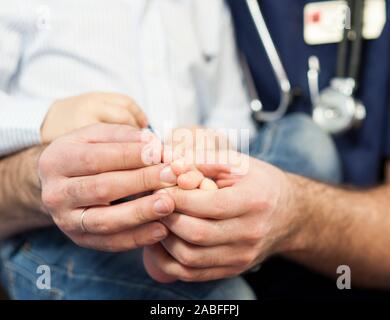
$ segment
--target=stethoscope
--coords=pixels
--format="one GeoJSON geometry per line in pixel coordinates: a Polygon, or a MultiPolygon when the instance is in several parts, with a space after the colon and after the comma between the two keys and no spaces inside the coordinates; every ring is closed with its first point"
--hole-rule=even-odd
{"type": "MultiPolygon", "coordinates": [[[[357,87],[362,51],[363,36],[362,34],[363,26],[364,0],[348,0],[347,3],[353,22],[350,30],[345,29],[342,42],[339,44],[338,53],[336,77],[330,81],[330,86],[320,92],[319,85],[320,64],[318,58],[314,56],[309,58],[309,65],[308,78],[310,94],[312,105],[313,120],[324,130],[332,134],[339,134],[359,126],[366,117],[366,109],[362,103],[354,97],[357,87]],[[348,54],[350,54],[350,63],[347,69],[348,54]]],[[[278,52],[272,39],[260,7],[257,0],[246,0],[252,18],[280,88],[280,99],[279,106],[273,111],[265,111],[261,102],[257,95],[253,99],[250,105],[255,119],[259,123],[279,120],[285,115],[293,99],[292,87],[278,52]]],[[[256,91],[252,80],[250,87],[252,94],[256,91]]],[[[348,13],[346,9],[346,18],[348,13]]]]}

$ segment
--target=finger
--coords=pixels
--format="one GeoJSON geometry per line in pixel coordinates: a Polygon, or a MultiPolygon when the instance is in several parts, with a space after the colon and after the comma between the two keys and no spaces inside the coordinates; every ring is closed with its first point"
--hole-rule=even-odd
{"type": "Polygon", "coordinates": [[[113,123],[127,125],[125,124],[132,126],[136,128],[140,128],[139,124],[138,123],[133,115],[129,110],[118,105],[114,105],[110,104],[109,106],[105,104],[99,114],[99,120],[103,122],[109,123],[113,123]]]}
{"type": "Polygon", "coordinates": [[[204,178],[201,183],[199,187],[199,189],[204,190],[216,190],[218,189],[218,185],[212,180],[207,178],[204,178]]]}
{"type": "Polygon", "coordinates": [[[171,163],[171,167],[173,171],[178,177],[178,184],[180,188],[185,189],[194,189],[198,187],[202,190],[214,190],[218,189],[217,184],[212,180],[204,177],[202,173],[192,164],[186,164],[184,157],[171,163]],[[186,187],[187,183],[186,180],[182,185],[182,179],[187,180],[193,181],[192,176],[195,176],[195,180],[200,178],[200,184],[197,182],[195,187],[186,187]],[[186,175],[191,172],[189,176],[186,175]]]}
{"type": "Polygon", "coordinates": [[[129,196],[145,192],[157,190],[169,187],[176,184],[176,177],[170,173],[169,167],[162,164],[160,165],[152,166],[134,170],[108,172],[92,176],[76,177],[67,179],[63,193],[66,198],[65,200],[69,207],[85,207],[97,205],[105,205],[116,200],[129,196]]]}
{"type": "Polygon", "coordinates": [[[135,142],[140,142],[142,137],[142,132],[128,125],[115,124],[99,123],[97,124],[91,125],[69,133],[66,137],[78,142],[95,143],[112,143],[135,142]]]}
{"type": "Polygon", "coordinates": [[[250,162],[250,158],[246,155],[229,150],[215,151],[217,150],[197,150],[194,152],[191,150],[186,150],[183,160],[187,165],[193,165],[207,177],[215,179],[221,174],[233,174],[233,173],[242,175],[247,173],[249,169],[250,162]]]}
{"type": "MultiPolygon", "coordinates": [[[[132,229],[140,225],[159,220],[173,212],[174,208],[174,201],[166,194],[158,194],[144,197],[128,202],[117,205],[111,206],[92,207],[83,211],[83,219],[82,224],[85,230],[91,234],[98,234],[102,235],[109,234],[113,234],[132,229]]],[[[71,220],[73,223],[71,232],[83,232],[80,227],[81,225],[81,215],[80,210],[76,210],[71,213],[71,220]]]]}
{"type": "Polygon", "coordinates": [[[246,213],[245,208],[248,206],[246,193],[242,191],[238,194],[234,187],[228,187],[223,189],[213,190],[202,190],[198,189],[192,190],[184,190],[177,188],[172,188],[167,190],[172,196],[176,205],[176,211],[184,213],[195,217],[215,219],[227,219],[239,216],[246,213]]]}
{"type": "Polygon", "coordinates": [[[144,143],[98,143],[94,144],[69,144],[67,147],[67,152],[63,152],[59,153],[60,158],[57,159],[56,166],[60,167],[63,176],[78,176],[91,175],[106,172],[135,169],[141,168],[153,164],[161,162],[161,149],[157,146],[150,146],[144,143]]]}
{"type": "Polygon", "coordinates": [[[143,128],[147,128],[149,124],[148,118],[141,108],[134,102],[134,103],[127,104],[126,106],[131,114],[133,115],[139,126],[139,127],[143,128]]]}
{"type": "Polygon", "coordinates": [[[230,173],[231,169],[230,166],[221,164],[195,164],[187,159],[182,157],[170,163],[173,171],[174,171],[176,175],[180,175],[186,173],[190,171],[198,170],[205,176],[209,178],[220,179],[227,176],[231,177],[233,175],[230,173]]]}
{"type": "Polygon", "coordinates": [[[154,263],[151,251],[150,251],[149,247],[145,247],[143,251],[143,260],[145,269],[152,279],[153,279],[158,282],[163,283],[171,283],[176,281],[177,279],[166,274],[157,266],[154,263]]]}
{"type": "Polygon", "coordinates": [[[217,180],[216,184],[217,186],[217,188],[222,188],[231,187],[240,180],[236,179],[230,179],[228,180],[217,180]]]}
{"type": "Polygon", "coordinates": [[[119,233],[112,235],[95,235],[86,233],[72,238],[76,244],[82,247],[108,252],[122,252],[132,250],[134,249],[152,245],[164,239],[168,234],[167,230],[161,223],[153,222],[137,227],[132,230],[119,233]]]}
{"type": "Polygon", "coordinates": [[[171,163],[171,167],[174,173],[178,176],[186,173],[192,170],[194,170],[196,169],[195,165],[191,163],[187,163],[185,159],[186,158],[180,158],[175,160],[171,163]]]}
{"type": "Polygon", "coordinates": [[[230,173],[222,172],[215,176],[216,179],[221,180],[226,180],[241,179],[243,177],[242,175],[229,172],[230,173]]]}
{"type": "Polygon", "coordinates": [[[224,164],[197,164],[196,167],[199,171],[203,173],[206,177],[216,179],[222,176],[230,175],[231,170],[231,166],[224,164]]]}
{"type": "Polygon", "coordinates": [[[170,145],[164,144],[163,149],[163,162],[167,164],[170,164],[175,161],[183,157],[182,155],[182,151],[180,148],[174,147],[170,145]]]}
{"type": "Polygon", "coordinates": [[[184,266],[171,257],[161,244],[157,243],[149,248],[155,266],[162,270],[161,271],[170,276],[186,282],[196,282],[209,281],[224,278],[235,276],[239,274],[240,269],[236,267],[227,267],[205,268],[198,269],[184,266]]]}
{"type": "Polygon", "coordinates": [[[247,234],[252,234],[250,229],[254,229],[256,225],[252,223],[247,224],[246,230],[242,230],[243,221],[237,218],[225,220],[216,220],[202,219],[178,213],[174,213],[162,219],[161,222],[173,233],[187,242],[200,246],[215,246],[249,240],[247,234]]]}
{"type": "Polygon", "coordinates": [[[181,175],[177,178],[177,183],[179,187],[180,188],[186,190],[192,190],[198,188],[202,182],[204,178],[202,174],[198,171],[190,171],[181,175]]]}
{"type": "Polygon", "coordinates": [[[122,94],[112,93],[107,93],[105,101],[109,102],[113,102],[126,109],[134,118],[139,127],[144,128],[148,127],[148,120],[144,112],[143,111],[133,99],[127,96],[122,94]]]}
{"type": "Polygon", "coordinates": [[[173,234],[169,234],[161,243],[171,256],[181,264],[186,267],[199,268],[226,267],[234,266],[238,267],[247,262],[244,258],[245,253],[242,249],[237,247],[238,244],[209,247],[202,247],[194,245],[184,241],[173,234]],[[239,252],[239,254],[235,253],[239,252]]]}

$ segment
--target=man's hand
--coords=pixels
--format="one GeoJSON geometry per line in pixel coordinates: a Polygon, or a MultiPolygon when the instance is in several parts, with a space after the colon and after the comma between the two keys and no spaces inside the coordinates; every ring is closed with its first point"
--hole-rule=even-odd
{"type": "MultiPolygon", "coordinates": [[[[222,189],[215,191],[187,190],[175,190],[171,193],[175,200],[177,210],[186,214],[173,214],[162,221],[173,233],[160,244],[154,245],[146,251],[145,262],[155,275],[161,273],[168,275],[171,280],[200,281],[216,279],[237,275],[249,269],[271,255],[278,253],[332,277],[340,276],[337,272],[339,266],[346,265],[351,269],[353,286],[362,286],[374,288],[390,288],[390,254],[388,249],[390,241],[390,216],[388,210],[390,206],[390,187],[386,185],[368,190],[354,190],[339,188],[289,174],[285,174],[271,166],[256,160],[251,160],[249,172],[240,179],[231,180],[227,174],[214,175],[222,189]]],[[[214,166],[202,165],[200,169],[207,177],[206,170],[213,175],[214,166]]]]}
{"type": "Polygon", "coordinates": [[[62,231],[80,246],[106,251],[123,251],[155,243],[165,238],[168,232],[165,226],[157,221],[173,212],[174,202],[168,194],[156,194],[143,197],[129,202],[110,206],[111,202],[130,195],[135,195],[168,187],[176,183],[176,178],[169,167],[162,164],[145,166],[145,158],[152,158],[157,164],[161,159],[161,148],[147,148],[150,139],[149,135],[125,125],[96,124],[57,139],[43,152],[39,162],[39,173],[42,185],[42,199],[52,218],[62,231]],[[81,218],[83,210],[85,210],[83,224],[81,218]]]}
{"type": "Polygon", "coordinates": [[[177,212],[162,220],[171,232],[169,236],[159,244],[154,245],[146,251],[146,260],[151,270],[157,269],[171,277],[185,281],[203,281],[235,276],[251,268],[272,254],[295,248],[297,232],[305,222],[305,215],[293,215],[288,209],[292,206],[291,186],[288,176],[277,168],[257,160],[246,158],[249,162],[249,171],[241,177],[221,171],[221,167],[216,165],[202,165],[198,168],[216,180],[221,189],[212,191],[171,189],[170,193],[175,200],[177,212]]]}

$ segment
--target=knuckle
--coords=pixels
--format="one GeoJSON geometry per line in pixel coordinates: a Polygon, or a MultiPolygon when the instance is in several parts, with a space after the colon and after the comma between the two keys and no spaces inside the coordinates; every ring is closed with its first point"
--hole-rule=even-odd
{"type": "Polygon", "coordinates": [[[92,222],[89,222],[89,224],[88,228],[99,234],[109,234],[112,230],[113,229],[109,222],[105,220],[104,220],[102,215],[94,215],[94,218],[92,222]]]}
{"type": "Polygon", "coordinates": [[[60,206],[63,200],[60,192],[58,192],[53,188],[47,187],[42,190],[42,194],[41,196],[43,205],[51,210],[60,206]]]}
{"type": "Polygon", "coordinates": [[[177,253],[177,258],[180,263],[181,264],[187,267],[192,267],[196,265],[197,261],[196,257],[195,256],[191,251],[187,250],[182,250],[177,253]]]}
{"type": "Polygon", "coordinates": [[[85,197],[90,194],[94,196],[96,194],[95,190],[97,187],[97,185],[95,185],[95,182],[87,180],[89,178],[85,178],[80,180],[76,182],[70,182],[65,188],[64,192],[69,199],[77,200],[85,197]]]}
{"type": "Polygon", "coordinates": [[[96,158],[95,157],[92,153],[88,152],[83,152],[83,153],[79,155],[79,161],[82,166],[86,171],[91,172],[96,172],[98,171],[96,158]]]}
{"type": "Polygon", "coordinates": [[[202,245],[207,244],[209,239],[209,235],[207,231],[201,228],[198,228],[194,230],[189,236],[191,242],[196,245],[202,245]]]}
{"type": "Polygon", "coordinates": [[[148,221],[148,217],[147,212],[145,208],[139,204],[134,204],[133,211],[134,209],[134,220],[136,224],[139,224],[144,223],[148,221]]]}
{"type": "Polygon", "coordinates": [[[180,272],[179,276],[178,276],[181,281],[188,282],[194,282],[198,280],[199,276],[195,272],[191,272],[191,271],[185,268],[183,268],[180,272]]]}
{"type": "Polygon", "coordinates": [[[269,200],[267,200],[267,197],[257,197],[259,196],[253,197],[249,192],[245,197],[245,201],[250,210],[267,210],[265,209],[269,208],[270,204],[269,200]]]}
{"type": "Polygon", "coordinates": [[[258,224],[254,224],[252,225],[245,230],[247,230],[244,237],[244,241],[246,241],[250,243],[256,243],[261,239],[262,231],[261,233],[261,228],[258,224]]]}
{"type": "Polygon", "coordinates": [[[96,202],[98,202],[94,204],[106,204],[108,200],[109,194],[109,190],[105,184],[99,183],[94,179],[85,178],[74,183],[69,183],[66,187],[64,192],[69,198],[74,199],[88,198],[90,197],[96,202]]]}
{"type": "Polygon", "coordinates": [[[255,259],[255,255],[253,251],[251,250],[247,251],[249,252],[244,252],[239,255],[237,259],[237,265],[242,266],[247,266],[251,264],[252,264],[255,259]]]}
{"type": "Polygon", "coordinates": [[[131,159],[135,158],[133,152],[135,151],[133,150],[126,144],[118,144],[120,151],[121,156],[122,154],[122,164],[123,168],[130,168],[131,166],[131,159]]]}
{"type": "Polygon", "coordinates": [[[137,182],[141,189],[146,191],[147,190],[151,189],[151,185],[149,177],[148,170],[139,170],[137,176],[137,182]]]}
{"type": "Polygon", "coordinates": [[[105,185],[101,183],[97,183],[96,181],[88,183],[90,184],[90,188],[94,197],[98,203],[107,203],[109,200],[109,196],[110,192],[108,187],[105,185]]]}
{"type": "Polygon", "coordinates": [[[38,169],[41,174],[46,175],[50,173],[55,167],[57,163],[52,153],[53,153],[54,149],[53,144],[52,144],[43,151],[38,160],[38,169]]]}
{"type": "Polygon", "coordinates": [[[45,173],[52,167],[52,163],[51,159],[48,155],[48,150],[46,150],[46,151],[42,153],[38,161],[38,166],[40,171],[44,173],[45,173]]]}
{"type": "Polygon", "coordinates": [[[77,183],[71,183],[67,184],[64,188],[64,192],[67,197],[72,199],[77,195],[78,195],[83,192],[85,182],[83,181],[81,181],[77,183]]]}
{"type": "Polygon", "coordinates": [[[57,219],[56,218],[55,222],[58,227],[67,234],[72,234],[79,231],[79,228],[74,225],[65,217],[61,217],[57,219]]]}
{"type": "Polygon", "coordinates": [[[141,238],[140,240],[136,234],[132,234],[131,238],[132,240],[129,248],[127,249],[134,249],[143,247],[144,245],[141,240],[141,238]]]}
{"type": "Polygon", "coordinates": [[[70,231],[68,227],[68,225],[65,219],[60,215],[58,216],[54,216],[53,219],[54,223],[63,231],[66,232],[70,231]]]}

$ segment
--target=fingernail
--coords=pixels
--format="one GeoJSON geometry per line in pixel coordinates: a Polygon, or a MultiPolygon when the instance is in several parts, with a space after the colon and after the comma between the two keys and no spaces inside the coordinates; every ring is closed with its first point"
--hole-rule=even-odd
{"type": "Polygon", "coordinates": [[[165,215],[171,212],[171,209],[168,204],[164,200],[160,198],[155,202],[154,207],[155,212],[162,215],[165,215]]]}
{"type": "Polygon", "coordinates": [[[166,233],[165,230],[161,229],[157,229],[153,231],[153,236],[156,240],[160,240],[165,238],[166,237],[166,233]]]}
{"type": "Polygon", "coordinates": [[[173,172],[170,166],[167,166],[161,171],[160,176],[161,181],[165,183],[172,184],[176,184],[177,180],[177,178],[175,174],[173,172]]]}

